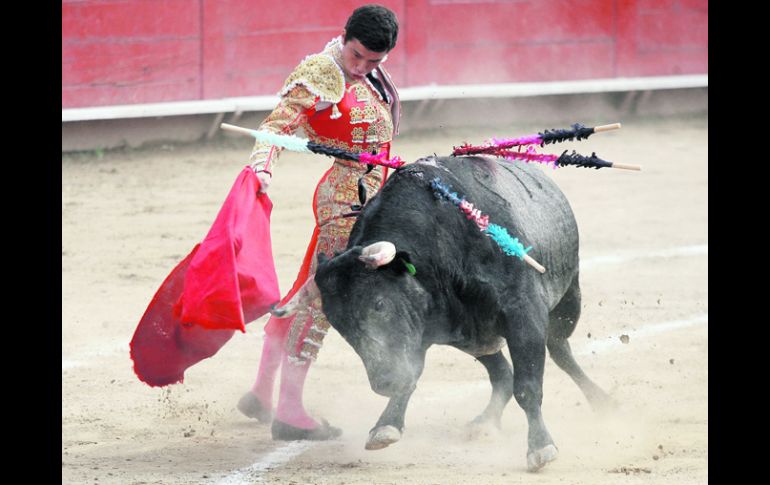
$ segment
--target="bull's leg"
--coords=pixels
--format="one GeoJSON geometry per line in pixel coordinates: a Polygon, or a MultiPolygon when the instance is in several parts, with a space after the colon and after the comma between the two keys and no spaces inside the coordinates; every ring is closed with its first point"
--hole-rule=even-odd
{"type": "Polygon", "coordinates": [[[545,339],[547,319],[547,310],[538,306],[534,301],[528,308],[520,308],[508,313],[508,329],[507,340],[513,365],[513,394],[517,402],[525,412],[528,422],[528,440],[527,467],[529,471],[535,471],[541,468],[547,463],[556,459],[558,452],[546,427],[542,416],[541,407],[543,394],[542,390],[546,347],[545,339]]]}
{"type": "Polygon", "coordinates": [[[513,373],[510,365],[501,350],[494,354],[478,357],[477,360],[482,363],[487,370],[492,387],[492,394],[489,402],[485,410],[470,423],[474,427],[482,427],[488,423],[493,423],[499,430],[502,412],[513,395],[513,373]]]}
{"type": "Polygon", "coordinates": [[[405,415],[406,408],[413,391],[408,392],[408,393],[390,398],[388,404],[374,427],[370,432],[365,447],[368,450],[376,450],[384,448],[395,442],[399,441],[403,432],[405,415]]]}
{"type": "Polygon", "coordinates": [[[568,374],[579,387],[589,402],[594,411],[604,413],[612,410],[616,408],[616,404],[609,395],[590,379],[575,360],[572,354],[568,340],[566,338],[548,337],[547,347],[550,354],[555,363],[568,374]]]}
{"type": "MultiPolygon", "coordinates": [[[[384,448],[395,442],[400,440],[404,427],[405,412],[410,398],[416,388],[413,384],[411,388],[403,387],[391,395],[388,404],[378,420],[374,428],[370,431],[365,448],[370,451],[384,448]]],[[[424,368],[426,347],[422,348],[419,354],[410,356],[413,375],[413,383],[417,382],[424,368]]],[[[394,374],[384,380],[387,381],[394,379],[398,382],[401,378],[394,374]]]]}
{"type": "Polygon", "coordinates": [[[568,338],[572,333],[578,321],[581,310],[581,297],[577,275],[567,292],[560,302],[551,312],[550,317],[547,347],[551,357],[555,363],[571,377],[581,390],[594,410],[598,412],[607,412],[615,407],[614,401],[597,385],[586,375],[573,357],[568,338]]]}

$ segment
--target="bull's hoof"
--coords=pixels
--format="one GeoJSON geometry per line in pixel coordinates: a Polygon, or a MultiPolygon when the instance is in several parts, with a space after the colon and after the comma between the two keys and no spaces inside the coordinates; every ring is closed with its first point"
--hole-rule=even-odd
{"type": "Polygon", "coordinates": [[[401,432],[395,427],[390,425],[381,426],[374,429],[370,432],[365,447],[366,450],[377,450],[382,449],[400,440],[401,436],[401,432]]]}
{"type": "Polygon", "coordinates": [[[527,454],[527,470],[530,472],[534,472],[539,470],[549,462],[554,461],[558,456],[558,449],[552,444],[545,446],[545,447],[527,454]]]}
{"type": "Polygon", "coordinates": [[[616,401],[607,395],[606,395],[595,398],[589,402],[593,411],[600,416],[606,417],[618,412],[620,409],[620,404],[616,401]]]}
{"type": "Polygon", "coordinates": [[[594,384],[593,387],[590,387],[585,391],[585,395],[593,411],[601,416],[606,416],[614,413],[620,410],[620,404],[613,398],[603,390],[594,384]]]}
{"type": "Polygon", "coordinates": [[[481,438],[488,437],[492,435],[500,430],[500,425],[499,420],[497,420],[480,415],[467,424],[465,426],[464,433],[467,440],[476,440],[481,438]]]}

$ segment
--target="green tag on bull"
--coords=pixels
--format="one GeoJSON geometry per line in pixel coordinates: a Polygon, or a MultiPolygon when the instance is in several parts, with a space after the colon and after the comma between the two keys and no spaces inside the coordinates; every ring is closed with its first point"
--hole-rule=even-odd
{"type": "Polygon", "coordinates": [[[408,271],[410,275],[414,276],[416,273],[416,268],[410,263],[406,261],[402,258],[400,258],[401,260],[404,264],[408,271]]]}

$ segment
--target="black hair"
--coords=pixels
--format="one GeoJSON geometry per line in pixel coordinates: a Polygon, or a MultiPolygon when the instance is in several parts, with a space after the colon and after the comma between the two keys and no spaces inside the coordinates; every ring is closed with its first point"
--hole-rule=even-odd
{"type": "Polygon", "coordinates": [[[368,4],[354,10],[345,26],[345,43],[354,37],[367,49],[374,52],[388,52],[395,46],[398,33],[398,21],[394,13],[386,7],[375,4],[368,4]]]}

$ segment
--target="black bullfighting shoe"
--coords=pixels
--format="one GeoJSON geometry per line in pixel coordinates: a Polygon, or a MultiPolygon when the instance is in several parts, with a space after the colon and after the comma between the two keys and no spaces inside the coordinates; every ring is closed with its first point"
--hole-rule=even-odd
{"type": "Polygon", "coordinates": [[[255,395],[248,391],[239,401],[237,405],[238,410],[246,416],[248,417],[257,419],[260,423],[269,424],[272,420],[272,412],[270,409],[266,409],[255,395]]]}
{"type": "Polygon", "coordinates": [[[306,429],[298,428],[274,419],[272,425],[271,430],[273,440],[289,441],[302,440],[310,440],[319,441],[333,439],[339,437],[342,433],[342,429],[331,426],[326,420],[322,420],[322,424],[316,428],[312,429],[306,429]]]}

